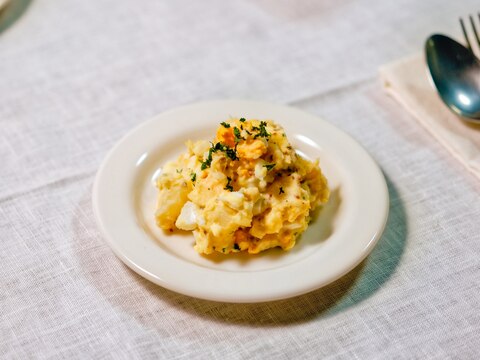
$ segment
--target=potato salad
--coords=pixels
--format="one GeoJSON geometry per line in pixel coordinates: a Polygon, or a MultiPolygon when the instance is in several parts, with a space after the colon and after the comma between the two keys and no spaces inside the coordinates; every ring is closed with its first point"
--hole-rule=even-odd
{"type": "Polygon", "coordinates": [[[283,128],[274,121],[239,118],[220,123],[213,141],[203,140],[186,143],[187,150],[174,161],[165,164],[157,181],[158,201],[155,217],[157,225],[168,232],[179,230],[192,231],[195,239],[195,250],[201,254],[221,253],[226,254],[243,251],[253,254],[275,247],[287,250],[294,246],[298,237],[307,227],[313,210],[328,201],[329,193],[327,182],[317,161],[310,161],[297,154],[289,142],[283,128]]]}

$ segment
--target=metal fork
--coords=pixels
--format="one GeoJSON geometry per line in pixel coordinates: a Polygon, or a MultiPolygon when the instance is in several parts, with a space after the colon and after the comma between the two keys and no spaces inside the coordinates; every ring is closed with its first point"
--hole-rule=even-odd
{"type": "MultiPolygon", "coordinates": [[[[474,53],[473,48],[470,41],[466,28],[466,27],[462,18],[459,19],[463,34],[465,38],[467,45],[468,49],[473,53],[474,53]]],[[[469,15],[470,24],[473,31],[474,37],[478,46],[479,49],[480,47],[480,40],[472,15],[469,15]]],[[[480,21],[480,13],[476,13],[479,19],[480,21]]]]}

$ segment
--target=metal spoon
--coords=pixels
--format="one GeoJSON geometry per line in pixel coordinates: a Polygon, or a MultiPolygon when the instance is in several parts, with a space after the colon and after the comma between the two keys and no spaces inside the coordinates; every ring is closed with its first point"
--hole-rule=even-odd
{"type": "Polygon", "coordinates": [[[455,113],[462,116],[468,121],[480,123],[480,60],[476,58],[473,52],[454,40],[444,35],[436,34],[428,38],[425,45],[426,58],[431,78],[439,94],[446,105],[455,113]]]}

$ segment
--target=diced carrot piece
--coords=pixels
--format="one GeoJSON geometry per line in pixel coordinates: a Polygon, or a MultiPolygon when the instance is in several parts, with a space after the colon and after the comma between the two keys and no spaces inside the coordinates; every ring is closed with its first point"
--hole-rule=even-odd
{"type": "Polygon", "coordinates": [[[232,128],[226,128],[222,126],[218,129],[216,139],[217,137],[217,141],[222,143],[230,147],[230,148],[234,148],[235,146],[235,137],[232,128]]]}

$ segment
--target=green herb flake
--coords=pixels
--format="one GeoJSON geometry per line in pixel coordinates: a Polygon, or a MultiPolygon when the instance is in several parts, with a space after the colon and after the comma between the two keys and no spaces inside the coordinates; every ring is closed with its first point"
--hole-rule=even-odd
{"type": "Polygon", "coordinates": [[[283,187],[280,187],[279,190],[279,194],[285,193],[285,190],[284,192],[283,187]]]}
{"type": "Polygon", "coordinates": [[[259,132],[254,136],[254,140],[255,139],[259,137],[262,137],[267,138],[271,136],[271,135],[266,129],[267,124],[266,121],[261,121],[260,124],[259,128],[257,128],[259,132]]]}
{"type": "Polygon", "coordinates": [[[232,160],[238,160],[237,154],[235,150],[230,148],[227,148],[225,151],[226,156],[232,160]]]}
{"type": "Polygon", "coordinates": [[[240,118],[239,120],[240,122],[244,122],[247,120],[244,118],[240,118]]]}
{"type": "Polygon", "coordinates": [[[208,154],[207,159],[202,162],[201,166],[201,170],[205,170],[207,168],[211,166],[212,158],[212,154],[214,151],[213,146],[211,149],[210,147],[208,154]]]}
{"type": "Polygon", "coordinates": [[[262,165],[267,168],[267,172],[268,171],[272,170],[275,166],[276,164],[274,163],[272,164],[268,164],[262,165]]]}
{"type": "Polygon", "coordinates": [[[235,140],[234,138],[235,143],[241,142],[239,141],[244,139],[241,136],[240,130],[236,127],[235,126],[233,130],[235,138],[235,140]]]}
{"type": "Polygon", "coordinates": [[[219,142],[214,145],[212,145],[213,150],[214,152],[219,151],[225,151],[226,146],[219,142]]]}
{"type": "Polygon", "coordinates": [[[234,190],[232,185],[231,184],[232,179],[229,177],[227,177],[227,183],[224,189],[227,190],[232,191],[234,190]]]}
{"type": "Polygon", "coordinates": [[[229,124],[225,122],[221,122],[221,125],[226,128],[230,128],[230,124],[229,124]]]}
{"type": "Polygon", "coordinates": [[[196,180],[196,174],[197,173],[193,172],[191,174],[191,180],[194,184],[196,180]]]}
{"type": "Polygon", "coordinates": [[[181,172],[182,174],[183,169],[176,169],[176,172],[180,174],[181,172]]]}
{"type": "Polygon", "coordinates": [[[205,170],[207,168],[211,166],[212,158],[212,154],[218,151],[220,151],[224,152],[227,157],[232,160],[238,160],[236,150],[231,148],[226,145],[219,142],[215,144],[212,143],[210,148],[208,154],[207,158],[203,161],[201,166],[201,170],[205,170]]]}

